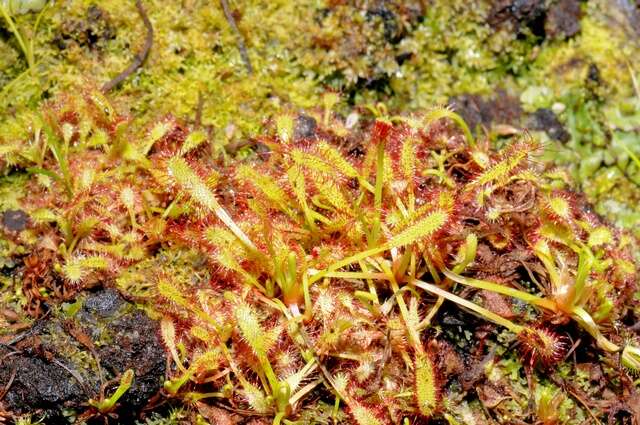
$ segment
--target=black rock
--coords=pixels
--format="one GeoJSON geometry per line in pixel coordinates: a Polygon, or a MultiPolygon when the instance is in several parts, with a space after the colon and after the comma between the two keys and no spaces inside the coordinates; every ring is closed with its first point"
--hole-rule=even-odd
{"type": "Polygon", "coordinates": [[[547,19],[545,23],[546,34],[553,38],[563,38],[572,37],[580,31],[580,21],[582,14],[580,0],[558,0],[550,5],[547,15],[547,19]]]}

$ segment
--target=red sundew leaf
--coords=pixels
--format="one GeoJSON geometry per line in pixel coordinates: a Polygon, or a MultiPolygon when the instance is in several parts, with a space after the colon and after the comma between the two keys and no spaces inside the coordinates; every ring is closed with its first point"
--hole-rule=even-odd
{"type": "Polygon", "coordinates": [[[562,360],[568,348],[567,338],[545,327],[538,326],[530,328],[526,328],[517,335],[520,342],[520,350],[526,362],[532,367],[539,363],[547,367],[555,364],[562,360]]]}
{"type": "Polygon", "coordinates": [[[371,142],[375,145],[382,142],[386,141],[389,135],[393,128],[391,124],[385,121],[377,120],[374,125],[371,131],[371,142]]]}

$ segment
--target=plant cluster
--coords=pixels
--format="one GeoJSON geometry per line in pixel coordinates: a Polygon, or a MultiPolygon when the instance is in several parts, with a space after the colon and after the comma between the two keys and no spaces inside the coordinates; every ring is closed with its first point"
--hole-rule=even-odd
{"type": "MultiPolygon", "coordinates": [[[[255,153],[242,160],[219,155],[202,129],[190,128],[169,115],[140,131],[101,94],[89,88],[51,101],[31,124],[29,140],[15,140],[15,149],[0,159],[19,165],[30,175],[20,206],[31,218],[27,230],[6,235],[35,252],[24,264],[25,292],[35,304],[68,297],[76,291],[110,279],[156,314],[172,365],[163,393],[195,406],[214,404],[247,415],[267,416],[277,423],[342,421],[362,425],[410,423],[421,418],[444,418],[451,424],[459,423],[461,410],[449,401],[459,392],[464,373],[447,363],[453,358],[467,362],[442,332],[442,311],[459,308],[489,325],[482,338],[473,332],[473,347],[481,356],[490,344],[508,346],[505,356],[516,353],[535,391],[533,375],[558,367],[577,347],[577,339],[618,377],[608,384],[617,394],[636,392],[630,372],[640,371],[640,349],[624,323],[635,316],[636,267],[632,255],[635,242],[629,235],[604,223],[578,194],[561,189],[563,173],[546,169],[535,161],[543,147],[525,133],[501,151],[492,150],[486,140],[475,140],[461,117],[442,107],[411,116],[390,116],[382,104],[350,117],[343,119],[331,110],[336,96],[326,94],[325,107],[301,116],[285,111],[268,122],[265,134],[254,140],[255,153]]],[[[547,391],[539,395],[538,419],[544,420],[562,399],[547,391]]],[[[108,412],[121,393],[92,405],[108,412]]]]}
{"type": "MultiPolygon", "coordinates": [[[[183,8],[169,8],[161,0],[146,0],[144,6],[154,27],[154,45],[144,66],[115,89],[141,122],[148,122],[160,112],[188,116],[201,109],[204,124],[225,130],[213,133],[218,144],[235,143],[262,132],[261,116],[273,114],[283,104],[307,109],[316,104],[327,86],[347,94],[350,105],[382,101],[393,108],[416,112],[436,103],[446,103],[467,94],[490,96],[503,89],[518,99],[526,113],[552,109],[571,136],[569,142],[557,143],[549,160],[568,167],[598,213],[631,230],[640,216],[634,208],[639,198],[637,167],[626,150],[638,155],[639,102],[635,93],[638,15],[635,7],[603,0],[522,1],[475,1],[470,5],[441,0],[392,2],[361,0],[353,2],[331,1],[236,1],[229,4],[255,72],[249,76],[236,45],[237,37],[218,2],[191,0],[183,8]],[[288,21],[286,30],[279,24],[288,21]]],[[[118,0],[49,2],[41,0],[7,0],[2,2],[11,21],[0,18],[0,25],[5,29],[0,40],[0,133],[22,135],[25,116],[33,112],[44,98],[68,91],[90,74],[102,85],[130,65],[145,40],[145,25],[131,0],[118,0]],[[34,68],[29,72],[27,57],[33,58],[34,68]]],[[[532,127],[527,117],[512,116],[487,126],[494,132],[506,131],[503,125],[532,127]]]]}

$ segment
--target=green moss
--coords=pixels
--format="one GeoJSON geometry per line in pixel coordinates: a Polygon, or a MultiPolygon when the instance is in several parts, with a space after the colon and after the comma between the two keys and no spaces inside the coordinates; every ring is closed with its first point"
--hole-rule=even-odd
{"type": "MultiPolygon", "coordinates": [[[[261,118],[285,102],[308,107],[320,91],[313,79],[305,77],[287,49],[286,42],[290,43],[289,33],[274,23],[300,15],[300,22],[307,21],[303,15],[312,5],[297,7],[287,2],[263,4],[245,3],[234,6],[244,14],[238,25],[246,37],[252,62],[256,71],[254,75],[247,75],[237,49],[234,37],[219,6],[203,1],[192,1],[180,8],[168,8],[163,1],[145,2],[145,7],[154,26],[154,43],[149,58],[142,68],[115,90],[119,98],[130,100],[129,106],[136,119],[146,123],[148,117],[171,113],[180,117],[194,117],[199,95],[204,99],[203,124],[225,129],[230,124],[236,129],[216,132],[222,142],[230,135],[235,138],[254,133],[260,128],[261,118]],[[253,26],[250,22],[261,22],[265,25],[253,26]]],[[[92,2],[79,0],[57,5],[46,12],[43,27],[38,35],[42,91],[49,95],[70,90],[85,79],[102,85],[128,66],[134,54],[140,50],[144,37],[144,28],[132,2],[123,0],[99,2],[100,18],[95,18],[96,13],[92,2]],[[94,42],[87,41],[86,33],[95,31],[100,38],[94,42]]],[[[2,109],[6,115],[10,108],[28,108],[42,95],[32,91],[25,91],[31,79],[25,77],[3,92],[2,109]]]]}

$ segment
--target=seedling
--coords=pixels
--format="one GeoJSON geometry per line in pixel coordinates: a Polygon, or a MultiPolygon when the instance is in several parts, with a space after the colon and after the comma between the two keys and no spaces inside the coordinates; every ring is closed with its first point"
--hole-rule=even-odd
{"type": "Polygon", "coordinates": [[[89,404],[97,409],[102,414],[106,414],[113,411],[118,401],[130,388],[133,382],[134,376],[134,370],[129,369],[123,373],[120,379],[119,385],[111,396],[106,398],[102,397],[98,400],[90,399],[89,404]]]}

